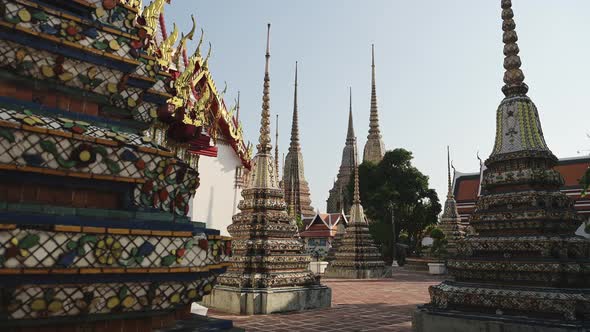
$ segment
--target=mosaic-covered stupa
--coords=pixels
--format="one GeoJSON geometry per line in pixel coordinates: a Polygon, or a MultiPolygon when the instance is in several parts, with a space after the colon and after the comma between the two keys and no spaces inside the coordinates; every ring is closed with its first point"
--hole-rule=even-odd
{"type": "Polygon", "coordinates": [[[335,252],[335,259],[331,261],[325,271],[325,277],[332,278],[365,279],[385,277],[386,270],[385,265],[380,253],[373,240],[369,230],[368,225],[360,199],[358,168],[357,153],[355,143],[354,150],[354,188],[352,206],[350,210],[349,222],[343,237],[335,252]]]}
{"type": "MultiPolygon", "coordinates": [[[[303,154],[299,140],[299,118],[297,89],[298,85],[297,74],[297,62],[295,70],[294,99],[290,144],[284,163],[283,176],[282,181],[284,193],[290,216],[294,218],[302,218],[306,216],[314,216],[315,212],[311,204],[310,191],[308,183],[305,178],[303,154]]],[[[278,158],[278,153],[275,153],[275,158],[278,158]]]]}
{"type": "Polygon", "coordinates": [[[337,231],[337,232],[332,241],[330,245],[330,247],[326,256],[325,261],[330,262],[336,259],[336,253],[339,247],[341,246],[344,235],[346,232],[346,228],[342,228],[342,231],[337,231]]]}
{"type": "Polygon", "coordinates": [[[233,217],[233,223],[227,228],[232,237],[232,247],[233,255],[230,259],[231,264],[226,273],[218,277],[218,284],[204,302],[208,306],[233,313],[246,314],[264,314],[327,307],[331,306],[331,291],[327,286],[322,286],[309,269],[310,257],[304,253],[304,244],[296,239],[297,227],[293,218],[288,215],[283,191],[280,187],[273,157],[270,135],[270,80],[269,71],[270,49],[270,23],[267,34],[266,60],[262,104],[260,135],[249,183],[242,192],[243,199],[239,204],[240,212],[233,217]]]}
{"type": "Polygon", "coordinates": [[[590,312],[590,241],[573,234],[583,221],[575,212],[572,200],[559,190],[563,178],[555,168],[557,159],[546,145],[537,108],[527,95],[528,87],[524,82],[511,0],[501,0],[505,68],[503,92],[505,96],[497,110],[496,137],[492,153],[487,160],[482,183],[483,194],[476,203],[476,210],[469,220],[477,235],[467,237],[458,248],[458,257],[448,260],[448,270],[455,279],[430,288],[431,303],[416,311],[414,327],[418,331],[500,331],[586,331],[590,312]]]}
{"type": "Polygon", "coordinates": [[[347,188],[352,178],[354,171],[354,164],[356,144],[356,138],[354,128],[352,110],[352,93],[350,87],[349,92],[349,103],[348,126],[345,145],[342,151],[342,156],[336,180],[334,181],[332,189],[330,189],[327,201],[327,213],[339,213],[343,211],[349,211],[351,207],[350,203],[351,201],[347,188]]]}
{"type": "MultiPolygon", "coordinates": [[[[165,0],[153,0],[144,9],[138,0],[34,1],[8,0],[0,4],[0,330],[27,326],[32,331],[42,324],[46,329],[75,327],[82,331],[147,331],[172,325],[175,319],[187,317],[191,304],[210,291],[217,275],[224,272],[231,248],[229,239],[218,236],[219,232],[187,219],[189,204],[199,184],[198,162],[200,150],[210,148],[216,130],[229,116],[208,71],[206,58],[200,56],[200,42],[195,53],[186,56],[185,47],[197,28],[180,36],[176,26],[169,36],[162,27],[165,0]]],[[[243,157],[248,155],[241,138],[235,138],[243,157]]],[[[239,128],[231,125],[231,130],[239,137],[239,128]]]]}
{"type": "Polygon", "coordinates": [[[449,147],[447,147],[447,161],[448,189],[447,198],[445,202],[443,213],[441,216],[438,226],[443,232],[447,242],[446,249],[451,256],[456,253],[457,242],[464,237],[464,233],[461,227],[461,222],[453,192],[453,187],[451,177],[451,164],[449,147]]]}

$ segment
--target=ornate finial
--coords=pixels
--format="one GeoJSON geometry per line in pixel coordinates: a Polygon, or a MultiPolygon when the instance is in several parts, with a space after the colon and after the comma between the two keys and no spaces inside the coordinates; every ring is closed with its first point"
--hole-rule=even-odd
{"type": "Polygon", "coordinates": [[[159,48],[160,50],[160,55],[157,59],[158,64],[164,67],[168,67],[172,61],[173,46],[176,42],[178,35],[178,29],[176,24],[174,22],[173,26],[173,30],[171,34],[162,42],[159,48]]]}
{"type": "Polygon", "coordinates": [[[239,124],[239,120],[240,104],[240,91],[238,91],[238,94],[236,104],[236,119],[239,124]]]}
{"type": "Polygon", "coordinates": [[[186,47],[186,44],[187,40],[192,40],[194,36],[194,34],[196,27],[196,22],[194,16],[195,15],[191,15],[192,27],[188,34],[184,35],[184,33],[181,35],[181,39],[177,47],[172,59],[172,61],[176,66],[178,70],[180,68],[181,56],[186,47]]]}
{"type": "Polygon", "coordinates": [[[372,44],[372,78],[373,78],[372,80],[374,85],[375,79],[374,79],[375,77],[375,65],[374,48],[374,44],[372,44]]]}
{"type": "Polygon", "coordinates": [[[381,161],[385,153],[385,148],[381,137],[379,124],[378,107],[376,89],[376,82],[375,59],[374,44],[371,44],[371,50],[372,54],[371,59],[371,89],[370,112],[370,120],[367,141],[364,147],[363,160],[375,163],[377,163],[381,161]]]}
{"type": "Polygon", "coordinates": [[[293,112],[292,125],[291,136],[290,149],[297,149],[299,146],[299,141],[298,118],[298,92],[297,94],[298,88],[298,62],[296,62],[295,70],[294,91],[294,101],[293,112]]]}
{"type": "Polygon", "coordinates": [[[257,146],[258,152],[260,154],[266,154],[270,153],[272,147],[270,141],[270,80],[269,71],[270,49],[270,22],[267,26],[267,41],[265,58],[266,58],[264,79],[263,92],[263,98],[261,120],[261,124],[259,142],[257,146]]]}
{"type": "Polygon", "coordinates": [[[201,56],[200,48],[204,39],[204,31],[201,27],[201,35],[198,43],[194,54],[198,57],[202,57],[201,56]]]}
{"type": "Polygon", "coordinates": [[[376,89],[375,59],[374,52],[374,44],[372,44],[372,70],[371,93],[370,118],[369,139],[381,139],[380,133],[378,113],[378,109],[376,89]]]}
{"type": "Polygon", "coordinates": [[[279,151],[278,147],[279,129],[279,116],[280,115],[276,114],[275,137],[275,166],[277,178],[279,178],[279,151]]]}
{"type": "Polygon", "coordinates": [[[209,45],[209,49],[206,57],[204,61],[203,62],[202,67],[204,70],[208,70],[208,62],[210,58],[212,49],[212,46],[210,42],[209,45]]]}
{"type": "Polygon", "coordinates": [[[505,56],[504,63],[505,72],[504,77],[504,81],[505,85],[501,88],[503,92],[507,97],[517,95],[525,95],[528,91],[528,87],[524,82],[525,77],[521,69],[521,60],[519,56],[519,48],[517,43],[518,37],[515,29],[516,25],[513,19],[514,15],[512,8],[512,4],[511,0],[501,0],[502,16],[503,24],[502,24],[504,48],[503,52],[505,56]]]}
{"type": "Polygon", "coordinates": [[[352,106],[352,97],[351,86],[349,89],[349,115],[348,128],[346,141],[351,143],[355,141],[354,127],[353,125],[352,106]]]}
{"type": "Polygon", "coordinates": [[[221,92],[220,95],[220,99],[223,99],[223,96],[226,94],[228,86],[227,85],[227,81],[224,81],[224,88],[221,92]]]}
{"type": "Polygon", "coordinates": [[[448,145],[447,148],[447,159],[448,177],[448,193],[447,197],[450,198],[453,196],[452,191],[451,172],[451,166],[450,153],[450,149],[448,145]]]}

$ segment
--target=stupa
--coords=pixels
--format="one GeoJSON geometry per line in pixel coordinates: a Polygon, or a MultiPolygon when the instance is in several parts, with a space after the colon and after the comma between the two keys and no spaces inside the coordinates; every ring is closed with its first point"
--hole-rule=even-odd
{"type": "Polygon", "coordinates": [[[351,207],[347,189],[354,172],[354,164],[356,144],[356,138],[354,130],[352,110],[352,93],[350,88],[349,93],[349,114],[347,134],[346,136],[345,145],[342,151],[342,157],[341,162],[337,176],[332,188],[329,192],[329,196],[327,200],[327,213],[338,213],[342,211],[348,211],[351,207]]]}
{"type": "Polygon", "coordinates": [[[431,303],[418,309],[414,318],[414,330],[420,331],[587,331],[590,314],[590,241],[573,234],[583,220],[576,214],[571,199],[559,191],[563,177],[554,169],[557,159],[545,143],[537,108],[527,95],[528,86],[524,83],[511,0],[502,0],[505,83],[502,89],[505,96],[497,111],[496,136],[494,149],[487,161],[482,183],[483,193],[476,204],[476,210],[469,220],[477,235],[466,238],[458,248],[458,256],[448,261],[449,272],[455,279],[430,288],[431,303]]]}
{"type": "Polygon", "coordinates": [[[355,143],[354,156],[354,190],[352,206],[350,212],[349,223],[341,243],[336,250],[334,260],[330,262],[325,272],[325,277],[330,278],[365,279],[374,278],[381,278],[385,276],[385,265],[378,248],[376,247],[369,231],[368,225],[360,199],[357,155],[355,143]]]}
{"type": "Polygon", "coordinates": [[[218,284],[204,302],[207,306],[238,314],[261,314],[327,307],[331,306],[331,289],[321,284],[308,268],[311,258],[304,253],[304,245],[296,239],[297,227],[287,213],[283,190],[279,188],[270,140],[270,79],[269,75],[270,43],[270,23],[268,29],[260,135],[249,184],[242,192],[243,199],[239,205],[241,212],[233,216],[233,224],[227,228],[233,238],[232,245],[233,255],[230,260],[231,265],[226,272],[218,277],[218,284]]]}
{"type": "Polygon", "coordinates": [[[329,249],[325,259],[325,261],[330,262],[336,259],[336,253],[338,249],[341,245],[346,231],[345,227],[342,231],[338,231],[335,236],[331,243],[330,249],[329,249]]]}
{"type": "MultiPolygon", "coordinates": [[[[292,207],[289,211],[291,217],[314,216],[315,212],[311,204],[310,191],[308,183],[305,178],[304,171],[304,164],[303,157],[299,140],[299,128],[297,90],[298,83],[297,78],[297,64],[296,62],[295,73],[294,96],[293,115],[289,149],[285,159],[283,173],[283,187],[285,196],[285,200],[288,206],[292,207]]],[[[275,153],[276,157],[278,157],[278,153],[275,153]]]]}
{"type": "Polygon", "coordinates": [[[188,218],[189,206],[203,177],[199,172],[199,156],[215,147],[210,144],[219,126],[236,133],[231,142],[243,148],[240,157],[247,157],[241,134],[224,105],[222,94],[218,93],[207,65],[209,57],[201,57],[201,42],[192,54],[186,55],[186,44],[195,37],[196,23],[187,34],[180,34],[176,26],[168,36],[163,28],[165,0],[146,1],[145,8],[140,0],[98,1],[31,1],[9,0],[0,5],[0,200],[0,331],[147,331],[172,327],[177,319],[190,317],[191,304],[210,292],[217,276],[226,270],[231,239],[188,218]]]}
{"type": "Polygon", "coordinates": [[[446,250],[452,255],[456,253],[457,241],[461,239],[464,235],[464,233],[461,229],[461,220],[459,216],[456,203],[453,192],[453,187],[451,177],[451,164],[449,147],[447,147],[447,154],[448,188],[447,198],[445,202],[443,213],[440,220],[439,227],[445,235],[447,242],[446,250]]]}

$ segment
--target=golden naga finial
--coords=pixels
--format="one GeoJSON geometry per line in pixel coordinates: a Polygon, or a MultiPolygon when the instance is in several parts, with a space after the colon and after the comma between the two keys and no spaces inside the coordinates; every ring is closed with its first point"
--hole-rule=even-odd
{"type": "Polygon", "coordinates": [[[189,33],[185,35],[183,33],[172,59],[173,63],[176,65],[177,69],[180,68],[180,64],[182,57],[182,53],[186,46],[187,40],[191,40],[193,39],[196,27],[196,23],[195,19],[193,15],[191,15],[192,25],[192,27],[189,33]]]}
{"type": "Polygon", "coordinates": [[[190,95],[191,91],[191,84],[193,75],[195,70],[198,58],[196,51],[189,59],[188,63],[184,70],[174,82],[174,87],[176,91],[176,95],[167,101],[169,103],[174,105],[178,108],[183,107],[189,100],[190,95]]]}
{"type": "Polygon", "coordinates": [[[204,61],[203,62],[202,67],[204,70],[208,70],[208,62],[211,55],[212,47],[211,43],[209,43],[209,49],[206,57],[204,61]]]}
{"type": "Polygon", "coordinates": [[[121,3],[128,6],[133,8],[140,9],[142,8],[142,0],[122,0],[121,3]]]}
{"type": "Polygon", "coordinates": [[[164,6],[165,0],[154,0],[143,10],[142,15],[145,21],[145,25],[144,27],[149,35],[153,36],[158,27],[159,21],[159,17],[162,11],[164,6]]]}
{"type": "Polygon", "coordinates": [[[201,56],[200,49],[201,46],[204,38],[204,31],[201,27],[201,35],[198,43],[196,49],[195,53],[197,57],[199,57],[201,56]]]}
{"type": "Polygon", "coordinates": [[[172,33],[161,43],[160,48],[160,55],[157,59],[158,65],[165,67],[169,67],[172,59],[172,55],[173,47],[178,37],[178,27],[174,23],[172,33]]]}
{"type": "Polygon", "coordinates": [[[227,91],[228,86],[226,81],[224,81],[224,88],[221,92],[220,94],[220,98],[218,99],[223,99],[223,97],[227,91]]]}

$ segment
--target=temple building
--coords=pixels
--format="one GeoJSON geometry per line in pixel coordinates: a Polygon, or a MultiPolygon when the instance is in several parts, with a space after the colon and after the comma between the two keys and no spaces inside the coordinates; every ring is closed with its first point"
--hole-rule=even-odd
{"type": "Polygon", "coordinates": [[[358,167],[356,148],[356,144],[354,147],[354,181],[353,204],[350,210],[349,223],[340,245],[336,249],[334,254],[335,258],[331,261],[325,271],[325,277],[330,278],[364,279],[381,278],[386,276],[385,264],[381,256],[380,250],[376,246],[372,238],[360,199],[358,167]]]}
{"type": "Polygon", "coordinates": [[[227,228],[232,237],[232,256],[230,260],[231,265],[226,272],[218,277],[218,283],[210,294],[203,300],[206,306],[237,314],[263,314],[326,307],[331,305],[331,289],[321,285],[318,280],[308,268],[311,259],[304,251],[304,244],[295,238],[297,231],[294,219],[287,214],[283,191],[279,186],[276,165],[273,159],[270,132],[270,77],[269,73],[270,55],[270,24],[268,24],[263,95],[259,141],[250,176],[250,182],[242,192],[243,198],[239,204],[240,212],[233,216],[233,223],[227,228]]]}
{"type": "Polygon", "coordinates": [[[304,230],[299,233],[299,235],[305,242],[307,252],[313,256],[317,254],[322,257],[327,255],[329,250],[333,247],[334,241],[339,235],[344,234],[348,221],[347,217],[342,213],[318,213],[314,216],[304,218],[303,221],[305,226],[304,230]]]}
{"type": "MultiPolygon", "coordinates": [[[[304,163],[299,140],[298,106],[297,93],[297,87],[298,83],[297,76],[297,64],[296,62],[295,71],[294,98],[292,124],[290,141],[290,145],[284,162],[282,182],[282,187],[284,191],[285,199],[288,209],[289,215],[294,218],[301,218],[307,216],[313,216],[316,214],[311,204],[310,192],[309,187],[304,175],[304,163]]],[[[278,148],[275,152],[275,158],[278,158],[278,148]]],[[[277,170],[278,173],[278,160],[276,160],[277,170]]]]}
{"type": "Polygon", "coordinates": [[[464,235],[463,229],[457,208],[457,205],[453,194],[453,190],[451,178],[451,164],[449,147],[447,147],[447,161],[448,189],[447,198],[445,202],[443,213],[440,219],[438,226],[444,233],[447,241],[447,251],[451,254],[456,254],[457,240],[461,239],[464,235]]]}
{"type": "Polygon", "coordinates": [[[152,0],[143,9],[140,0],[98,1],[30,1],[8,0],[2,2],[0,20],[0,194],[0,285],[2,291],[0,326],[7,331],[73,330],[96,331],[146,331],[171,327],[175,320],[190,317],[191,304],[210,292],[217,276],[225,271],[232,241],[202,223],[190,221],[189,206],[203,177],[199,168],[200,156],[212,153],[219,128],[229,125],[228,133],[244,165],[248,165],[248,152],[240,138],[239,127],[232,119],[213,83],[208,66],[209,54],[201,56],[201,39],[194,53],[186,55],[186,44],[195,37],[196,24],[186,33],[180,34],[176,26],[168,36],[161,27],[166,0],[152,0]]]}
{"type": "Polygon", "coordinates": [[[376,89],[375,66],[374,45],[372,45],[372,72],[371,93],[370,116],[369,133],[364,147],[363,162],[367,162],[378,163],[382,160],[385,153],[385,148],[380,131],[379,123],[377,99],[376,89]]]}
{"type": "Polygon", "coordinates": [[[327,213],[336,213],[349,211],[351,207],[347,188],[350,182],[354,172],[356,137],[354,131],[352,111],[352,97],[350,89],[349,112],[348,128],[345,142],[345,146],[342,152],[342,158],[337,177],[332,188],[329,192],[329,196],[327,200],[327,213]]]}
{"type": "Polygon", "coordinates": [[[474,235],[466,237],[457,250],[457,256],[446,261],[452,279],[430,287],[430,303],[418,308],[414,315],[413,326],[415,331],[575,331],[586,330],[590,313],[590,280],[587,267],[590,263],[590,241],[574,234],[584,219],[576,212],[573,200],[560,190],[564,180],[556,168],[558,161],[545,142],[538,110],[528,95],[528,86],[524,81],[511,0],[501,0],[504,53],[504,85],[501,89],[505,96],[496,111],[496,135],[493,151],[486,161],[481,183],[481,194],[469,219],[474,235]]]}

